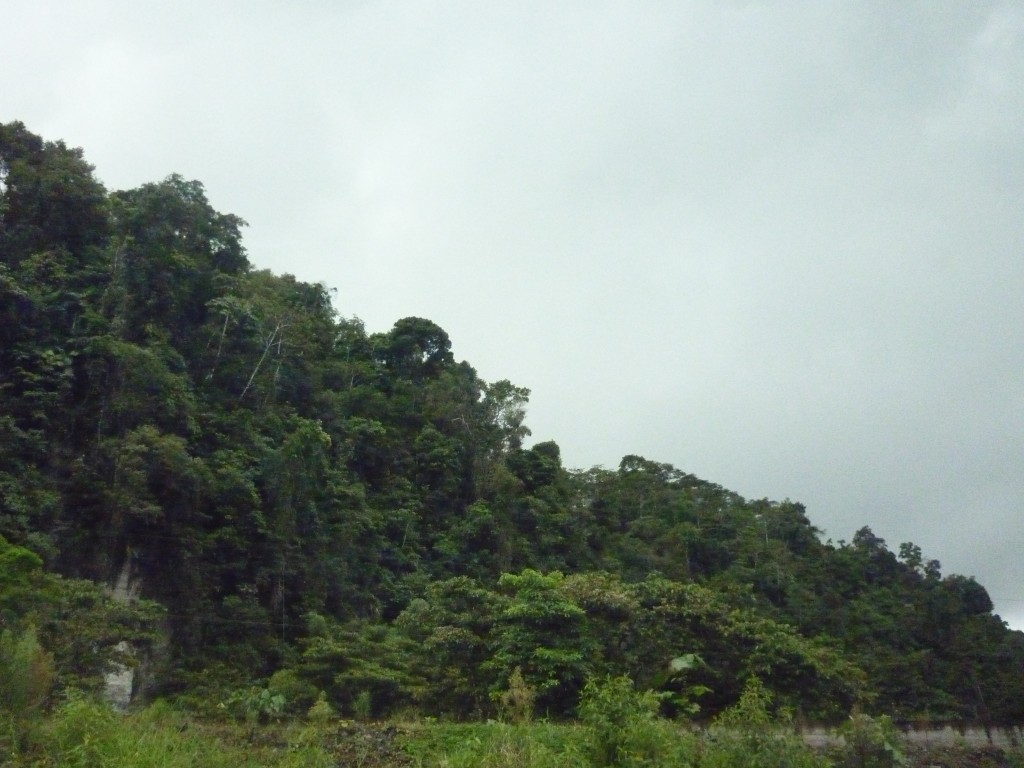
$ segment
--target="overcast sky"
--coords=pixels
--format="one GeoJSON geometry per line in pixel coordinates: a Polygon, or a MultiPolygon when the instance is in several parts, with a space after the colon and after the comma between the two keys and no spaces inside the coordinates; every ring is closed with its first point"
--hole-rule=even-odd
{"type": "Polygon", "coordinates": [[[568,467],[615,466],[626,453],[666,462],[750,497],[801,500],[814,523],[838,542],[867,524],[893,548],[911,539],[949,572],[977,576],[1011,626],[1024,627],[1024,5],[1016,1],[598,2],[194,2],[0,0],[0,121],[20,119],[35,133],[82,147],[108,189],[130,188],[177,172],[205,183],[213,207],[247,219],[246,243],[253,264],[337,288],[336,309],[381,332],[405,315],[427,317],[449,331],[455,352],[489,381],[506,378],[533,391],[528,420],[537,440],[556,439],[568,467]]]}

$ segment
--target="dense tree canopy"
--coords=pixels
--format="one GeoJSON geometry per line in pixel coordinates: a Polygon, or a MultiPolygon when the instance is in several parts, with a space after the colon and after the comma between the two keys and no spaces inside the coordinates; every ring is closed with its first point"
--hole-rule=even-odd
{"type": "Polygon", "coordinates": [[[116,637],[131,637],[143,649],[158,627],[170,634],[169,650],[153,671],[152,690],[184,696],[212,695],[257,682],[290,680],[291,691],[321,691],[343,712],[369,703],[376,714],[406,707],[464,717],[492,713],[513,675],[537,691],[537,705],[552,716],[572,716],[588,678],[628,674],[642,686],[666,693],[666,711],[714,713],[736,702],[747,680],[758,676],[780,701],[807,718],[839,718],[855,705],[904,717],[1021,721],[1024,717],[1024,637],[994,617],[987,591],[970,577],[946,575],[910,541],[894,552],[866,527],[848,543],[824,542],[799,503],[750,500],[663,463],[626,455],[618,468],[568,471],[555,441],[526,444],[528,389],[503,381],[484,383],[468,363],[455,361],[448,333],[426,318],[403,317],[387,333],[367,333],[359,319],[339,316],[326,287],[253,269],[241,244],[242,219],[213,210],[200,183],[177,177],[108,195],[78,150],[38,138],[14,122],[0,127],[0,561],[0,630],[23,632],[36,625],[63,681],[95,679],[101,661],[86,655],[116,637]],[[84,578],[108,584],[129,571],[150,601],[119,610],[84,578]]]}

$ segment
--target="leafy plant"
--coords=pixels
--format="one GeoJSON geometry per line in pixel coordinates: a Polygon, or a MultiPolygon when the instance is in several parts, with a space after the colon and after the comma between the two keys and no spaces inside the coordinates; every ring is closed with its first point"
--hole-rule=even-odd
{"type": "Polygon", "coordinates": [[[5,732],[0,731],[0,750],[4,749],[5,739],[9,739],[8,746],[12,753],[18,753],[36,724],[42,706],[48,697],[53,686],[55,675],[52,656],[39,645],[34,628],[30,626],[22,631],[4,630],[0,635],[0,724],[6,725],[5,732]]]}
{"type": "Polygon", "coordinates": [[[18,720],[39,709],[49,695],[54,679],[53,658],[39,645],[34,628],[29,627],[19,632],[4,630],[0,635],[0,711],[18,720]]]}
{"type": "Polygon", "coordinates": [[[594,766],[633,766],[667,764],[680,764],[680,751],[685,753],[690,745],[679,730],[668,731],[658,716],[662,695],[649,691],[637,691],[628,675],[588,681],[584,688],[579,709],[580,720],[586,728],[584,752],[594,766]],[[668,759],[674,752],[674,759],[668,759]]]}
{"type": "Polygon", "coordinates": [[[120,768],[328,768],[336,763],[324,748],[321,734],[307,725],[298,730],[285,726],[268,726],[269,738],[254,742],[251,730],[219,724],[212,726],[187,718],[184,714],[161,702],[137,713],[116,715],[109,706],[95,699],[75,694],[53,713],[44,729],[40,729],[26,751],[26,761],[14,765],[31,765],[37,768],[95,768],[108,766],[120,768]]]}
{"type": "Polygon", "coordinates": [[[537,722],[525,726],[491,721],[483,724],[436,724],[414,731],[405,742],[404,749],[414,765],[424,768],[573,768],[588,768],[590,763],[579,747],[577,730],[571,726],[537,722]]]}
{"type": "Polygon", "coordinates": [[[894,768],[907,765],[907,760],[903,752],[903,737],[888,716],[875,717],[856,711],[838,731],[843,740],[843,745],[839,753],[843,765],[852,768],[894,768]]]}
{"type": "Polygon", "coordinates": [[[307,718],[314,723],[325,724],[337,716],[333,707],[329,703],[325,692],[321,691],[316,701],[309,709],[307,713],[307,718]]]}
{"type": "Polygon", "coordinates": [[[685,715],[691,716],[696,715],[700,710],[700,706],[695,700],[712,691],[708,686],[696,683],[688,683],[686,679],[687,672],[707,666],[701,656],[695,653],[688,653],[673,658],[669,663],[669,674],[667,682],[672,686],[672,693],[667,699],[675,710],[685,715]]]}
{"type": "Polygon", "coordinates": [[[365,721],[370,719],[372,712],[372,696],[369,690],[362,690],[354,697],[352,705],[353,713],[358,720],[365,721]]]}
{"type": "Polygon", "coordinates": [[[308,710],[317,700],[317,688],[310,682],[301,678],[293,669],[282,669],[272,675],[267,684],[267,689],[273,694],[279,695],[284,698],[285,711],[298,713],[308,710]]]}
{"type": "Polygon", "coordinates": [[[538,704],[544,710],[567,713],[575,702],[586,677],[588,652],[590,640],[584,633],[586,614],[575,602],[560,591],[565,576],[556,571],[547,574],[531,569],[524,569],[520,574],[504,573],[497,584],[509,598],[496,624],[494,634],[494,656],[483,665],[496,675],[494,689],[503,684],[517,667],[528,684],[536,688],[538,704]]]}
{"type": "Polygon", "coordinates": [[[279,693],[275,693],[268,688],[261,688],[253,686],[233,693],[225,703],[226,708],[238,717],[251,725],[267,722],[282,715],[285,707],[285,697],[279,693]]]}
{"type": "Polygon", "coordinates": [[[528,684],[523,677],[521,667],[516,667],[509,679],[509,688],[496,695],[500,711],[503,717],[512,722],[522,724],[529,722],[533,718],[536,696],[536,689],[528,684]]]}
{"type": "Polygon", "coordinates": [[[772,697],[758,677],[751,677],[745,686],[738,703],[721,714],[716,720],[709,734],[701,768],[818,768],[828,764],[823,758],[815,754],[788,726],[788,719],[785,715],[777,716],[771,711],[772,697]]]}

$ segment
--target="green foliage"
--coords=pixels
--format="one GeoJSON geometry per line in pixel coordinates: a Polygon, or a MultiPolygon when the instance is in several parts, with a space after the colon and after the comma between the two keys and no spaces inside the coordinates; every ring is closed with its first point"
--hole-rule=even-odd
{"type": "Polygon", "coordinates": [[[120,768],[328,768],[336,763],[318,736],[302,731],[282,733],[268,743],[254,744],[243,731],[226,732],[222,729],[211,729],[186,718],[165,704],[158,704],[135,714],[118,715],[103,704],[88,698],[73,696],[58,709],[45,727],[33,733],[14,766],[32,766],[36,768],[92,768],[98,766],[116,766],[120,768]]]}
{"type": "Polygon", "coordinates": [[[438,374],[443,366],[452,364],[451,343],[446,332],[431,321],[422,318],[408,317],[397,321],[389,333],[380,338],[377,353],[384,364],[396,377],[417,379],[438,374]]]}
{"type": "Polygon", "coordinates": [[[796,735],[788,729],[788,718],[784,715],[777,715],[772,712],[772,698],[758,677],[751,677],[747,682],[738,703],[721,714],[716,720],[711,734],[712,740],[705,751],[701,765],[707,768],[777,768],[782,765],[791,768],[815,768],[829,764],[824,758],[816,754],[796,735]]]}
{"type": "Polygon", "coordinates": [[[109,706],[79,695],[73,695],[60,707],[52,729],[52,746],[50,751],[61,765],[66,765],[74,768],[101,765],[123,749],[117,742],[119,728],[118,717],[109,706]]]}
{"type": "Polygon", "coordinates": [[[38,577],[42,570],[42,561],[40,557],[26,548],[12,545],[0,535],[0,616],[5,622],[13,620],[30,610],[38,603],[38,577]]]}
{"type": "Polygon", "coordinates": [[[318,696],[316,701],[309,709],[307,713],[307,717],[310,721],[321,725],[325,724],[333,719],[337,716],[333,708],[327,700],[326,692],[321,691],[318,696]]]}
{"type": "Polygon", "coordinates": [[[39,644],[34,628],[30,627],[22,631],[3,630],[0,634],[0,712],[16,719],[21,719],[29,716],[43,705],[50,693],[55,677],[52,655],[46,652],[39,644]]]}
{"type": "Polygon", "coordinates": [[[509,679],[507,690],[501,691],[495,696],[499,706],[499,712],[504,719],[512,723],[523,724],[527,723],[533,718],[536,699],[536,689],[526,683],[522,675],[521,668],[516,667],[509,679]]]}
{"type": "Polygon", "coordinates": [[[284,713],[286,702],[284,695],[276,693],[268,688],[262,688],[255,686],[233,692],[224,703],[225,708],[233,715],[239,719],[251,725],[267,722],[278,718],[284,713]]]}
{"type": "Polygon", "coordinates": [[[570,727],[539,723],[516,725],[493,722],[483,724],[463,725],[445,725],[437,724],[415,730],[405,742],[405,751],[417,767],[428,768],[586,768],[591,764],[579,751],[575,731],[570,727]]]}
{"type": "Polygon", "coordinates": [[[318,695],[321,694],[313,684],[303,679],[293,669],[282,669],[274,673],[267,682],[267,690],[273,695],[282,697],[284,704],[284,711],[293,714],[309,710],[318,700],[318,695]]]}
{"type": "Polygon", "coordinates": [[[424,598],[412,601],[407,609],[396,619],[396,627],[414,642],[419,653],[417,663],[423,672],[424,688],[419,702],[425,712],[436,715],[479,716],[490,706],[489,689],[497,681],[485,666],[490,658],[490,639],[498,615],[504,604],[504,598],[467,576],[432,583],[428,586],[424,598]]]}
{"type": "MultiPolygon", "coordinates": [[[[0,538],[0,619],[11,628],[3,630],[5,657],[13,670],[26,669],[27,659],[34,659],[31,666],[41,675],[44,668],[58,688],[75,687],[95,690],[102,684],[103,675],[115,664],[134,665],[137,659],[117,649],[117,644],[124,641],[142,652],[156,638],[158,625],[164,614],[162,607],[150,601],[116,602],[99,586],[86,580],[62,578],[43,569],[41,558],[24,548],[12,545],[0,538]],[[36,653],[32,648],[47,648],[36,653]]],[[[11,695],[20,688],[12,682],[11,695]]]]}
{"type": "Polygon", "coordinates": [[[362,621],[338,624],[314,615],[307,618],[315,633],[309,638],[296,671],[303,678],[326,692],[329,700],[342,712],[364,719],[386,715],[413,705],[422,690],[422,678],[409,662],[416,657],[414,643],[407,637],[389,627],[362,621]]]}
{"type": "Polygon", "coordinates": [[[894,768],[909,764],[903,750],[904,738],[888,716],[873,717],[856,711],[839,730],[843,745],[837,756],[841,765],[851,768],[894,768]]]}
{"type": "Polygon", "coordinates": [[[372,696],[369,690],[362,690],[355,695],[352,702],[352,711],[354,715],[358,720],[365,721],[369,720],[373,711],[372,706],[372,696]]]}
{"type": "Polygon", "coordinates": [[[664,685],[668,690],[665,697],[671,704],[673,710],[683,715],[690,716],[696,715],[700,710],[700,706],[696,701],[701,697],[711,692],[710,688],[701,684],[689,684],[686,679],[689,674],[706,668],[706,664],[698,654],[692,653],[687,653],[670,660],[668,673],[664,685]]]}
{"type": "Polygon", "coordinates": [[[20,631],[5,629],[0,632],[0,752],[9,750],[16,754],[37,727],[37,721],[53,687],[55,676],[52,656],[41,647],[37,639],[35,629],[30,626],[20,631]]]}
{"type": "Polygon", "coordinates": [[[537,690],[540,708],[562,712],[570,708],[583,684],[587,673],[587,645],[590,640],[583,633],[585,612],[559,590],[565,577],[559,572],[545,574],[526,568],[521,574],[504,574],[499,581],[498,587],[510,597],[497,620],[492,641],[493,657],[484,665],[496,674],[499,680],[506,680],[518,668],[526,683],[537,690]]]}
{"type": "Polygon", "coordinates": [[[0,623],[18,639],[32,626],[52,656],[57,688],[96,689],[113,661],[147,671],[147,690],[177,695],[197,709],[263,683],[295,713],[306,711],[320,690],[340,713],[379,717],[409,708],[459,718],[492,715],[516,669],[541,715],[570,717],[587,679],[628,677],[660,695],[664,714],[719,713],[740,702],[743,683],[756,675],[778,703],[804,718],[839,722],[856,702],[872,713],[1007,723],[1024,721],[1024,641],[993,616],[990,596],[974,579],[946,575],[910,541],[894,553],[866,526],[848,543],[823,542],[800,503],[747,499],[667,464],[628,454],[615,469],[567,470],[554,440],[526,445],[529,390],[505,380],[487,384],[468,363],[455,361],[448,333],[427,318],[403,317],[388,331],[370,334],[359,319],[339,317],[328,288],[251,267],[241,242],[242,219],[214,210],[201,183],[177,176],[108,195],[79,150],[32,135],[20,122],[0,128],[0,463],[0,623]],[[146,599],[117,605],[103,594],[127,566],[146,599]],[[149,650],[167,644],[158,664],[144,664],[149,650]],[[111,650],[123,640],[136,650],[130,659],[111,650]]]}
{"type": "Polygon", "coordinates": [[[633,682],[629,677],[621,676],[598,681],[590,680],[584,688],[579,708],[579,718],[588,730],[585,740],[586,752],[593,766],[636,766],[664,764],[668,745],[663,740],[657,721],[661,698],[650,691],[639,692],[634,689],[633,682]]]}
{"type": "Polygon", "coordinates": [[[687,729],[652,716],[638,718],[634,732],[623,735],[623,750],[614,758],[615,762],[604,762],[591,743],[593,730],[590,726],[534,722],[528,725],[491,722],[465,725],[432,724],[415,728],[406,739],[405,750],[416,766],[475,766],[534,768],[592,768],[603,765],[640,766],[678,766],[682,768],[699,765],[701,749],[698,737],[687,729]]]}
{"type": "MultiPolygon", "coordinates": [[[[771,708],[772,697],[758,677],[750,677],[744,687],[738,703],[724,712],[716,719],[716,724],[728,729],[747,733],[758,739],[775,728],[775,718],[771,708]]],[[[783,720],[787,719],[783,713],[783,720]]]]}

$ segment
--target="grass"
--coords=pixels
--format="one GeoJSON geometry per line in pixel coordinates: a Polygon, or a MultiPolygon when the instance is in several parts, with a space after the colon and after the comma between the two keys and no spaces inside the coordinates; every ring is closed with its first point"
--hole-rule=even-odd
{"type": "MultiPolygon", "coordinates": [[[[241,723],[195,719],[159,702],[140,712],[122,715],[91,699],[74,696],[47,716],[0,726],[0,768],[240,768],[327,768],[341,765],[376,768],[599,768],[603,766],[698,768],[815,768],[896,765],[900,762],[865,758],[866,751],[815,753],[803,746],[791,731],[761,727],[749,722],[697,734],[684,725],[656,718],[638,720],[627,733],[614,733],[615,750],[595,750],[600,723],[444,723],[362,724],[335,720],[321,725],[299,720],[253,726],[241,723]]],[[[996,768],[1024,766],[1020,750],[961,753],[946,749],[935,754],[915,756],[910,765],[937,765],[961,768],[996,768]]]]}
{"type": "Polygon", "coordinates": [[[431,724],[411,728],[406,740],[405,749],[417,768],[498,768],[504,766],[511,768],[583,768],[589,764],[583,757],[579,748],[581,728],[569,725],[555,725],[541,722],[530,724],[510,724],[495,722],[469,724],[431,724]]]}
{"type": "Polygon", "coordinates": [[[325,768],[334,764],[332,757],[322,745],[324,740],[306,725],[291,725],[269,729],[253,740],[248,729],[193,721],[160,703],[138,713],[120,716],[103,703],[80,697],[70,699],[49,717],[25,725],[17,737],[8,739],[0,756],[0,766],[18,768],[182,768],[325,768]]]}

